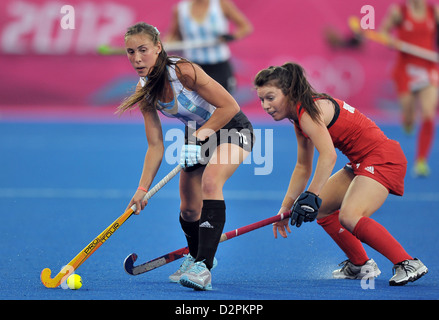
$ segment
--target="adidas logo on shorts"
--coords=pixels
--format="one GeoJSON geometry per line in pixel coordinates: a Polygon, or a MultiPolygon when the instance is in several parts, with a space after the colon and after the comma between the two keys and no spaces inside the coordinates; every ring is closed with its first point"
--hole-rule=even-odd
{"type": "Polygon", "coordinates": [[[374,174],[374,167],[373,166],[369,166],[365,168],[365,170],[373,174],[374,174]]]}
{"type": "Polygon", "coordinates": [[[215,228],[207,221],[204,222],[198,226],[201,228],[215,228]]]}

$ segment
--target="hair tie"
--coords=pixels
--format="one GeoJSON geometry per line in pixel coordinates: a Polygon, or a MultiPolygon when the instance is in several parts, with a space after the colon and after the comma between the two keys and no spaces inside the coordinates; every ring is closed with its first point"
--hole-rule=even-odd
{"type": "Polygon", "coordinates": [[[154,26],[153,27],[157,33],[159,36],[160,34],[160,33],[158,29],[154,26]]]}

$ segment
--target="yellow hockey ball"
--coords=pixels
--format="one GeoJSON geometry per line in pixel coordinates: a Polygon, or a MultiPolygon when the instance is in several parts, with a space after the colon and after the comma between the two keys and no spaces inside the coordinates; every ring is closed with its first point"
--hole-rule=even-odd
{"type": "Polygon", "coordinates": [[[82,286],[82,278],[77,274],[73,274],[69,276],[67,280],[67,284],[70,289],[75,290],[80,289],[82,286]]]}

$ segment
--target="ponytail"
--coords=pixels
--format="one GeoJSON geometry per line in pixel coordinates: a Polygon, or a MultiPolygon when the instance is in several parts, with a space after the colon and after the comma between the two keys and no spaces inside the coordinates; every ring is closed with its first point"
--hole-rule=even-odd
{"type": "Polygon", "coordinates": [[[288,97],[291,102],[294,115],[296,106],[300,103],[305,110],[314,121],[319,121],[320,111],[316,105],[314,100],[316,97],[327,96],[326,94],[317,93],[310,84],[306,78],[304,69],[298,64],[288,62],[280,66],[271,66],[268,68],[260,71],[255,77],[254,84],[256,87],[260,87],[269,84],[273,85],[280,89],[284,95],[288,97]]]}

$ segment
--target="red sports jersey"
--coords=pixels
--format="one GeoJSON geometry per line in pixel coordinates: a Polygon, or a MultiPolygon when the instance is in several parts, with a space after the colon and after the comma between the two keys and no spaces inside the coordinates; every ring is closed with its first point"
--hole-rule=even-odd
{"type": "MultiPolygon", "coordinates": [[[[426,16],[421,22],[412,16],[407,6],[408,5],[402,5],[401,9],[402,15],[402,22],[397,28],[397,34],[399,39],[401,40],[415,45],[435,52],[436,26],[435,15],[433,6],[428,6],[426,16]]],[[[407,63],[412,63],[423,66],[427,66],[434,65],[434,63],[414,56],[406,53],[400,52],[397,59],[407,63]]]]}
{"type": "MultiPolygon", "coordinates": [[[[388,139],[379,127],[371,120],[363,114],[345,102],[334,98],[335,111],[334,118],[328,126],[328,130],[334,143],[334,146],[347,156],[350,161],[355,162],[361,161],[361,159],[377,146],[388,140],[388,139]]],[[[300,121],[301,117],[306,110],[299,105],[297,106],[298,122],[297,125],[304,136],[306,136],[300,128],[300,121]]]]}
{"type": "MultiPolygon", "coordinates": [[[[439,82],[438,66],[433,62],[405,53],[399,52],[396,64],[393,70],[393,78],[396,84],[397,90],[399,94],[418,91],[430,85],[438,86],[439,82]]],[[[435,52],[435,42],[437,30],[433,5],[428,7],[426,17],[421,21],[416,20],[410,13],[406,5],[401,6],[402,18],[402,23],[397,27],[398,38],[404,41],[424,48],[435,52]]]]}
{"type": "MultiPolygon", "coordinates": [[[[327,127],[335,147],[341,151],[351,161],[347,166],[352,169],[355,175],[362,175],[367,176],[379,182],[388,189],[390,193],[401,196],[404,192],[404,179],[407,167],[407,160],[398,142],[387,138],[380,128],[370,119],[354,108],[343,101],[336,99],[330,99],[333,103],[335,107],[335,111],[334,118],[327,127]]],[[[305,110],[299,103],[297,107],[298,121],[294,123],[302,134],[307,137],[300,127],[300,120],[305,110]]]]}

